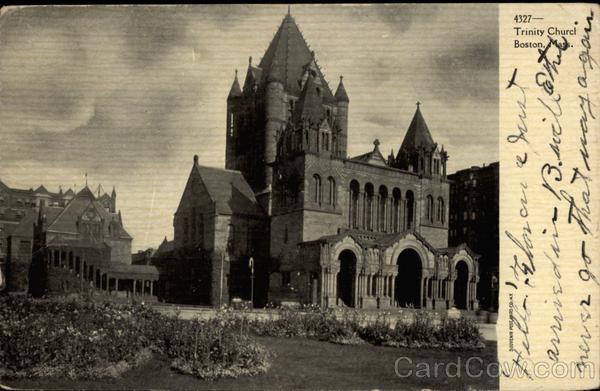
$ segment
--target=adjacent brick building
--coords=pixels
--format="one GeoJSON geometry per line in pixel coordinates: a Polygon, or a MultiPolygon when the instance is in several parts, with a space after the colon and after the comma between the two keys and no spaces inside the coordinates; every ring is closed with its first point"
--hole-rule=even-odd
{"type": "Polygon", "coordinates": [[[466,243],[475,251],[481,255],[480,262],[480,280],[478,288],[478,297],[483,308],[498,309],[499,234],[499,163],[495,162],[489,165],[477,166],[458,171],[448,177],[451,181],[450,192],[450,211],[449,244],[454,245],[461,243],[466,243]]]}
{"type": "Polygon", "coordinates": [[[135,297],[145,300],[157,299],[154,284],[158,279],[158,271],[154,265],[132,265],[131,244],[132,238],[124,228],[121,213],[116,208],[116,193],[115,188],[109,196],[99,185],[96,195],[86,186],[76,194],[72,191],[53,193],[49,192],[42,186],[35,190],[26,191],[11,189],[4,185],[0,187],[6,211],[10,211],[12,216],[21,215],[20,220],[4,218],[5,225],[11,230],[5,230],[3,239],[6,244],[6,252],[3,261],[3,272],[7,279],[6,289],[13,292],[28,292],[34,295],[90,292],[129,299],[135,297]]]}
{"type": "Polygon", "coordinates": [[[435,143],[418,104],[416,111],[397,153],[384,158],[375,139],[373,151],[354,157],[347,157],[349,96],[341,78],[334,94],[319,68],[314,51],[310,50],[292,16],[287,14],[260,62],[256,65],[250,58],[243,85],[238,82],[237,71],[227,99],[226,137],[226,170],[202,167],[196,159],[174,220],[174,250],[197,246],[210,261],[210,279],[205,279],[213,306],[235,295],[248,296],[248,257],[253,257],[259,276],[268,276],[268,300],[278,302],[290,300],[327,306],[347,306],[361,308],[386,308],[400,306],[445,309],[454,306],[470,310],[477,309],[478,256],[464,244],[448,247],[449,181],[446,176],[447,152],[435,143]]]}
{"type": "Polygon", "coordinates": [[[28,274],[31,257],[33,238],[33,224],[40,205],[64,206],[76,195],[70,188],[64,193],[61,187],[58,193],[49,192],[43,185],[36,188],[25,189],[13,188],[0,181],[0,271],[2,275],[0,289],[5,289],[15,292],[28,292],[28,274]],[[8,257],[9,247],[13,255],[10,263],[8,257]]]}

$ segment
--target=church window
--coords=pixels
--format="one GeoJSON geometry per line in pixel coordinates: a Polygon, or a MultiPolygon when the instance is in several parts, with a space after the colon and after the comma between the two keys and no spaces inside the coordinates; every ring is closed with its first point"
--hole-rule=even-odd
{"type": "Polygon", "coordinates": [[[232,137],[234,133],[234,114],[232,113],[230,113],[230,123],[229,136],[232,137]]]}
{"type": "Polygon", "coordinates": [[[319,175],[314,173],[313,178],[313,202],[319,204],[321,203],[321,179],[319,175]]]}
{"type": "Polygon", "coordinates": [[[406,195],[406,204],[405,211],[406,225],[406,229],[411,229],[413,225],[414,215],[414,196],[413,192],[409,190],[406,195]]]}
{"type": "Polygon", "coordinates": [[[388,197],[388,192],[386,187],[382,185],[379,190],[379,200],[378,209],[379,207],[378,215],[379,231],[383,232],[387,232],[387,215],[388,207],[387,209],[388,197]]]}
{"type": "Polygon", "coordinates": [[[232,251],[234,250],[235,238],[235,228],[233,224],[229,224],[228,229],[227,243],[227,247],[228,251],[232,251]]]}
{"type": "Polygon", "coordinates": [[[467,221],[468,219],[468,213],[469,212],[465,211],[463,213],[463,221],[467,221]]]}
{"type": "Polygon", "coordinates": [[[329,195],[328,200],[328,204],[332,206],[335,206],[336,202],[336,186],[335,181],[333,177],[329,177],[328,179],[329,195]]]}
{"type": "Polygon", "coordinates": [[[197,240],[200,246],[203,247],[204,239],[204,227],[203,216],[201,212],[199,215],[198,213],[197,224],[197,240]]]}
{"type": "Polygon", "coordinates": [[[471,220],[475,220],[476,218],[476,213],[477,212],[473,211],[471,213],[471,220]]]}
{"type": "Polygon", "coordinates": [[[433,197],[430,195],[428,195],[426,200],[427,202],[426,215],[426,219],[431,222],[433,222],[433,212],[434,206],[433,197]]]}
{"type": "Polygon", "coordinates": [[[365,194],[366,198],[365,207],[365,230],[374,230],[374,213],[373,209],[374,189],[372,183],[367,183],[365,186],[365,194]]]}
{"type": "Polygon", "coordinates": [[[440,172],[440,163],[439,159],[434,159],[434,174],[439,174],[440,172]]]}
{"type": "Polygon", "coordinates": [[[445,209],[444,202],[443,198],[439,197],[437,201],[437,221],[444,223],[445,213],[445,209]]]}
{"type": "Polygon", "coordinates": [[[360,186],[356,180],[353,180],[350,184],[350,200],[349,204],[350,228],[355,229],[359,228],[359,212],[358,214],[359,198],[360,186]]]}
{"type": "Polygon", "coordinates": [[[401,193],[400,189],[396,188],[394,188],[393,193],[393,214],[392,231],[395,232],[399,232],[400,230],[399,221],[400,223],[400,215],[401,197],[401,193]]]}

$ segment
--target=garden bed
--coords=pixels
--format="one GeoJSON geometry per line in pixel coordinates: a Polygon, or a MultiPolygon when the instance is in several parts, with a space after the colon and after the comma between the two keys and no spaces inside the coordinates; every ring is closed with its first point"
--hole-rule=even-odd
{"type": "Polygon", "coordinates": [[[198,320],[190,321],[162,315],[147,307],[62,299],[33,299],[3,295],[0,299],[0,378],[67,377],[73,379],[90,379],[106,377],[116,377],[151,358],[153,353],[159,353],[169,358],[172,369],[206,379],[264,373],[270,365],[269,353],[250,336],[247,327],[243,329],[243,322],[228,322],[219,317],[204,321],[198,320]]]}

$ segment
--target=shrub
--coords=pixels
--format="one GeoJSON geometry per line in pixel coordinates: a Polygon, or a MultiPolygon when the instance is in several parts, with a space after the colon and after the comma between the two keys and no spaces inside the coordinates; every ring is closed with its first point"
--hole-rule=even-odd
{"type": "Polygon", "coordinates": [[[189,321],[162,315],[147,307],[55,299],[45,299],[37,300],[5,296],[0,299],[0,376],[29,377],[66,376],[72,378],[93,378],[118,375],[148,359],[152,350],[172,358],[172,367],[184,372],[205,378],[211,378],[263,372],[269,367],[269,357],[266,351],[249,337],[247,322],[237,320],[223,314],[209,321],[189,321]]]}

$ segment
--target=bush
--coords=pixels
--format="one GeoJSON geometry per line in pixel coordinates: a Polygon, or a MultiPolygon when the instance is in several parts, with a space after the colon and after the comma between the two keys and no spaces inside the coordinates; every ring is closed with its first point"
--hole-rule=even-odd
{"type": "Polygon", "coordinates": [[[253,333],[261,336],[284,337],[305,337],[329,342],[345,344],[355,344],[367,342],[376,345],[415,348],[468,349],[484,348],[476,323],[465,318],[455,319],[446,319],[436,324],[430,312],[422,311],[412,311],[412,321],[405,322],[399,321],[392,327],[391,312],[379,312],[375,321],[367,323],[363,312],[352,310],[338,311],[311,306],[297,310],[282,308],[269,313],[268,320],[255,320],[249,323],[253,333]]]}
{"type": "Polygon", "coordinates": [[[109,376],[116,376],[148,359],[153,351],[168,356],[172,360],[172,368],[204,378],[213,378],[265,372],[269,365],[269,355],[262,347],[251,340],[244,322],[234,322],[222,315],[210,321],[188,321],[162,315],[147,307],[55,299],[36,300],[6,296],[0,299],[0,375],[14,377],[31,377],[66,376],[72,378],[95,378],[109,376]]]}

